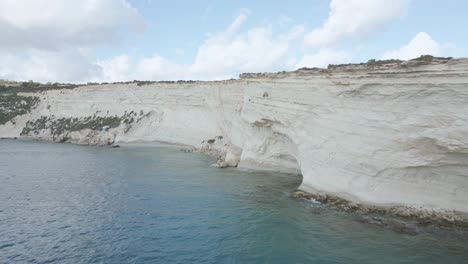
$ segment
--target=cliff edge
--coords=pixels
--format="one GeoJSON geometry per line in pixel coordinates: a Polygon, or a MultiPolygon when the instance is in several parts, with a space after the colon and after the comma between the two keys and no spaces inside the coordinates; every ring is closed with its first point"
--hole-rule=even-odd
{"type": "Polygon", "coordinates": [[[253,169],[301,173],[304,179],[300,189],[313,193],[332,195],[356,202],[382,206],[399,205],[430,210],[451,210],[468,214],[468,59],[437,58],[426,56],[412,61],[370,61],[364,64],[332,65],[325,69],[302,69],[292,72],[253,74],[243,74],[239,80],[212,82],[134,82],[113,84],[64,87],[34,91],[8,90],[0,93],[0,137],[34,138],[62,142],[93,144],[112,144],[120,142],[155,141],[185,144],[217,156],[219,167],[236,166],[253,169]]]}

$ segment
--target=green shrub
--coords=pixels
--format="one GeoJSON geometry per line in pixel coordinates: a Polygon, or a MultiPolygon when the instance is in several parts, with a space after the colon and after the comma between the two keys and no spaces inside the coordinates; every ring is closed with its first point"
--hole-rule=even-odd
{"type": "Polygon", "coordinates": [[[33,108],[35,108],[39,101],[39,97],[19,96],[15,94],[9,95],[0,95],[0,125],[3,125],[10,121],[17,116],[29,113],[33,108]]]}

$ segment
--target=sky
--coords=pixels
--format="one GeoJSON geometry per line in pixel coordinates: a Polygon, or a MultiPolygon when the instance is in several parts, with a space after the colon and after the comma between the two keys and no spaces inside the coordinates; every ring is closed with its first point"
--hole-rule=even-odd
{"type": "Polygon", "coordinates": [[[0,0],[0,79],[23,81],[89,83],[140,80],[215,80],[237,78],[241,72],[270,72],[297,69],[303,67],[325,67],[329,64],[366,62],[370,59],[398,59],[407,60],[423,55],[468,57],[468,0],[300,0],[291,1],[243,0],[232,1],[222,0],[79,0],[0,0]]]}

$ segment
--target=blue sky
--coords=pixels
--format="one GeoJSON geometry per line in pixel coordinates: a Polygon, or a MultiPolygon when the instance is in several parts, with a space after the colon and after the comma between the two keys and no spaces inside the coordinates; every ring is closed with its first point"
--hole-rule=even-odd
{"type": "MultiPolygon", "coordinates": [[[[223,31],[239,13],[239,10],[245,8],[251,11],[247,21],[243,26],[244,30],[267,23],[272,24],[275,30],[280,31],[282,18],[287,17],[292,19],[294,23],[302,24],[309,29],[320,26],[327,17],[329,10],[329,0],[297,0],[292,3],[287,1],[277,1],[273,4],[269,1],[262,0],[252,1],[218,1],[214,0],[182,1],[134,0],[130,2],[141,11],[147,22],[147,31],[137,42],[128,45],[135,47],[133,51],[135,55],[149,56],[156,52],[164,54],[182,62],[189,62],[195,54],[197,48],[202,42],[207,33],[223,31]],[[179,47],[185,51],[184,56],[178,56],[174,50],[179,47]]],[[[468,44],[468,33],[464,32],[468,24],[468,1],[458,0],[441,1],[437,0],[413,0],[410,5],[406,14],[389,22],[378,32],[369,36],[363,44],[366,48],[353,61],[366,61],[371,58],[379,58],[387,50],[396,48],[405,44],[419,32],[426,32],[439,42],[456,46],[448,55],[455,56],[466,56],[468,44]]],[[[342,46],[361,45],[356,41],[343,41],[342,46]]]]}
{"type": "Polygon", "coordinates": [[[137,79],[161,80],[166,79],[222,79],[235,77],[244,71],[264,71],[293,70],[299,67],[325,67],[330,63],[362,62],[371,59],[393,58],[408,59],[424,54],[459,57],[467,57],[468,35],[465,28],[468,24],[468,2],[460,0],[437,1],[433,0],[320,0],[274,1],[246,0],[232,1],[208,0],[189,1],[133,0],[3,0],[0,4],[0,32],[7,41],[0,45],[0,79],[79,82],[94,81],[119,81],[137,79]]]}

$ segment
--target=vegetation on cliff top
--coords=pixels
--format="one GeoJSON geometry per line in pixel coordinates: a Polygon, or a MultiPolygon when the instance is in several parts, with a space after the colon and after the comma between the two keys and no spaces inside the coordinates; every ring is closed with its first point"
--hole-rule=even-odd
{"type": "Polygon", "coordinates": [[[370,67],[387,65],[392,64],[401,64],[405,62],[419,62],[428,63],[434,61],[448,61],[454,59],[451,57],[437,57],[429,55],[422,55],[422,56],[407,61],[396,59],[383,60],[379,60],[371,59],[366,63],[352,64],[354,63],[346,64],[336,64],[338,65],[330,64],[327,69],[334,69],[342,67],[353,66],[357,66],[361,65],[370,67]]]}
{"type": "Polygon", "coordinates": [[[77,87],[80,85],[72,84],[50,83],[44,84],[30,81],[28,82],[10,82],[2,81],[4,82],[0,82],[0,93],[6,93],[29,92],[38,92],[47,90],[58,89],[72,89],[77,87]]]}
{"type": "Polygon", "coordinates": [[[47,83],[45,84],[31,81],[25,82],[6,81],[0,80],[0,94],[10,93],[25,92],[39,92],[49,90],[71,89],[83,86],[99,85],[116,84],[136,84],[137,86],[141,86],[160,83],[163,84],[170,84],[195,83],[199,81],[188,80],[168,81],[142,81],[136,80],[124,82],[104,82],[100,83],[94,82],[89,82],[85,84],[54,83],[47,83]]]}
{"type": "MultiPolygon", "coordinates": [[[[201,81],[189,80],[167,81],[152,81],[148,80],[144,81],[137,80],[122,82],[89,82],[85,84],[55,83],[47,83],[45,84],[31,81],[25,82],[20,82],[0,80],[0,93],[32,92],[36,92],[59,89],[71,89],[82,86],[117,84],[135,84],[138,86],[142,86],[154,84],[179,84],[196,83],[201,81]]],[[[319,68],[315,67],[311,68],[305,67],[299,69],[296,71],[312,71],[325,72],[336,69],[355,66],[376,67],[395,64],[399,65],[408,62],[414,62],[423,64],[435,61],[443,63],[452,60],[452,57],[437,57],[429,55],[422,55],[420,57],[406,61],[397,59],[381,60],[372,59],[364,63],[333,64],[329,64],[327,68],[319,68]]],[[[275,74],[284,74],[289,72],[284,71],[276,73],[244,73],[240,75],[240,79],[248,78],[254,76],[263,76],[275,74]]],[[[231,79],[223,81],[236,81],[236,79],[231,79]]]]}

